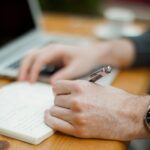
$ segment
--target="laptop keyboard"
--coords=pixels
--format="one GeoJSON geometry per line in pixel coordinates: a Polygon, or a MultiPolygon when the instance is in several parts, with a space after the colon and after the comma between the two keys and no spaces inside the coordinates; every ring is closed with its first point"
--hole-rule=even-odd
{"type": "MultiPolygon", "coordinates": [[[[52,36],[54,37],[50,39],[42,40],[42,38],[37,37],[32,40],[29,41],[27,45],[22,46],[17,49],[20,49],[21,50],[20,53],[22,53],[22,47],[24,50],[25,51],[30,48],[27,47],[34,47],[36,44],[36,48],[39,48],[44,46],[48,44],[57,43],[70,44],[68,45],[86,43],[87,45],[87,40],[86,40],[79,38],[71,38],[59,37],[55,36],[57,37],[52,36]]],[[[59,68],[52,66],[44,66],[42,69],[40,74],[46,76],[50,75],[58,70],[59,68]]],[[[17,71],[19,67],[23,57],[22,55],[20,59],[19,57],[18,60],[14,62],[13,62],[6,67],[13,71],[14,70],[15,72],[15,70],[17,71]]],[[[14,54],[13,52],[13,55],[16,55],[16,53],[14,54]]],[[[18,54],[18,51],[16,51],[17,52],[18,54]]]]}
{"type": "MultiPolygon", "coordinates": [[[[8,66],[7,67],[11,69],[18,69],[22,60],[22,58],[20,58],[20,59],[16,61],[8,66]]],[[[51,41],[43,43],[44,42],[39,41],[38,45],[40,42],[41,47],[43,47],[45,45],[55,43],[55,41],[51,41]]],[[[33,43],[33,42],[32,41],[32,43],[33,43]]],[[[30,47],[31,47],[31,46],[30,45],[30,47]]]]}
{"type": "Polygon", "coordinates": [[[21,59],[17,61],[12,64],[9,65],[8,68],[15,69],[19,68],[21,60],[21,59]]]}
{"type": "MultiPolygon", "coordinates": [[[[58,68],[54,66],[44,66],[41,71],[40,74],[40,75],[44,76],[48,76],[56,72],[59,68],[58,68]]],[[[8,66],[9,68],[14,69],[15,69],[15,70],[19,68],[21,61],[21,59],[12,64],[8,66]]]]}

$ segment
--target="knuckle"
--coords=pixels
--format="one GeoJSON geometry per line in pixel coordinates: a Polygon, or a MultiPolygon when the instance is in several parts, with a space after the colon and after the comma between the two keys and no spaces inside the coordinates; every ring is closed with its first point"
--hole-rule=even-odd
{"type": "Polygon", "coordinates": [[[74,110],[82,111],[82,106],[81,102],[77,99],[73,99],[71,103],[73,111],[74,110]]]}
{"type": "Polygon", "coordinates": [[[77,137],[84,138],[88,138],[89,136],[88,135],[88,131],[87,133],[86,128],[82,127],[77,127],[75,131],[75,136],[77,137]]]}
{"type": "Polygon", "coordinates": [[[86,125],[87,122],[85,116],[82,114],[76,114],[75,116],[74,114],[73,120],[75,124],[82,125],[82,126],[86,125]]]}
{"type": "Polygon", "coordinates": [[[73,110],[77,112],[83,112],[87,110],[88,110],[88,108],[92,105],[90,103],[85,101],[84,98],[77,97],[79,98],[75,97],[77,98],[72,99],[71,104],[72,111],[73,110]]]}
{"type": "Polygon", "coordinates": [[[81,92],[82,91],[82,87],[80,83],[79,85],[79,82],[74,82],[73,85],[75,91],[77,92],[81,92]]]}
{"type": "Polygon", "coordinates": [[[84,92],[85,88],[86,88],[90,85],[89,84],[87,81],[81,80],[77,80],[77,81],[73,83],[74,89],[76,92],[84,92]]]}

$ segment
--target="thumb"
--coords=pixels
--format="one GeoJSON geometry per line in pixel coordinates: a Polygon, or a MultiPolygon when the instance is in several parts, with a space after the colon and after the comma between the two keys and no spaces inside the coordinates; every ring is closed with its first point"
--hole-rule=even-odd
{"type": "Polygon", "coordinates": [[[67,80],[72,79],[79,76],[80,75],[77,71],[77,70],[79,66],[77,62],[73,62],[75,63],[72,63],[56,72],[50,79],[50,82],[53,83],[58,80],[67,80]]]}

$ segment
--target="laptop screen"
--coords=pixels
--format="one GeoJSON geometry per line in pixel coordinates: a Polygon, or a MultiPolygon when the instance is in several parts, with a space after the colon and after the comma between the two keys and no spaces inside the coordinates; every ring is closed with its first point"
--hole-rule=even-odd
{"type": "Polygon", "coordinates": [[[35,28],[35,26],[31,13],[28,3],[28,0],[4,0],[0,2],[0,47],[9,42],[31,30],[34,28],[35,28]]]}

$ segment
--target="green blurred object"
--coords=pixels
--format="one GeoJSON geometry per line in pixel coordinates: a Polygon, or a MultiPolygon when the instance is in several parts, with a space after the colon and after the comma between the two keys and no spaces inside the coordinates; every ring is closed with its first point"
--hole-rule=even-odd
{"type": "Polygon", "coordinates": [[[39,0],[43,10],[45,11],[58,12],[69,13],[74,14],[91,15],[101,15],[101,7],[100,7],[102,3],[103,0],[39,0]]]}

